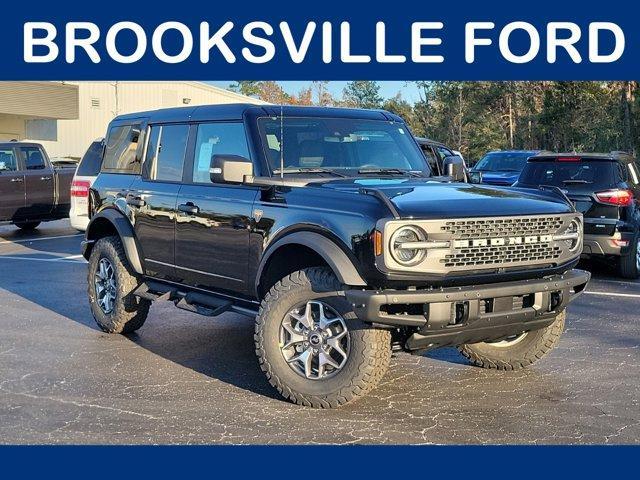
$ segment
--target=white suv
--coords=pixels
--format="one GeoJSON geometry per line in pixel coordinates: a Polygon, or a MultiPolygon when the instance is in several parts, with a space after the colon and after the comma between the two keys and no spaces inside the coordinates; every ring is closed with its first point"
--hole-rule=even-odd
{"type": "Polygon", "coordinates": [[[101,168],[102,156],[104,145],[104,138],[98,138],[91,144],[79,163],[74,176],[71,186],[71,202],[69,215],[71,226],[76,229],[81,231],[85,231],[89,221],[88,214],[88,199],[89,189],[95,180],[101,168]]]}

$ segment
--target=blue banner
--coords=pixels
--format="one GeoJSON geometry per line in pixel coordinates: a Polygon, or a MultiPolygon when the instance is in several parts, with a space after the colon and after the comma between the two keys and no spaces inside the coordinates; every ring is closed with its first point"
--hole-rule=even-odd
{"type": "Polygon", "coordinates": [[[340,80],[360,78],[380,80],[542,80],[608,80],[640,78],[640,30],[636,27],[639,10],[637,2],[619,3],[540,0],[536,2],[376,2],[328,0],[312,4],[297,2],[185,2],[169,5],[115,1],[87,2],[76,5],[31,1],[28,9],[17,3],[5,4],[0,40],[1,80],[101,79],[165,79],[218,80],[241,79],[307,80],[316,79],[340,80]]]}
{"type": "Polygon", "coordinates": [[[516,478],[520,480],[547,478],[633,478],[637,476],[631,462],[640,452],[639,447],[595,447],[453,446],[448,447],[332,446],[270,446],[169,447],[61,446],[40,447],[0,447],[0,458],[6,478],[49,478],[64,474],[64,478],[189,478],[199,475],[209,478],[248,478],[257,479],[303,475],[315,476],[332,470],[339,472],[341,478],[353,479],[369,477],[374,478],[456,476],[471,476],[476,479],[516,478]]]}

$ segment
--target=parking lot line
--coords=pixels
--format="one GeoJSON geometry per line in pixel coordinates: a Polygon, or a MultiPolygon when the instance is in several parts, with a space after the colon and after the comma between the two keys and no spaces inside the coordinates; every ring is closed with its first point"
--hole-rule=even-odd
{"type": "Polygon", "coordinates": [[[80,233],[79,234],[75,234],[55,236],[43,237],[39,237],[28,239],[8,240],[4,240],[0,241],[0,245],[1,244],[23,243],[30,242],[48,240],[76,237],[80,236],[84,236],[84,234],[80,233]]]}
{"type": "Polygon", "coordinates": [[[640,298],[640,294],[615,293],[609,292],[602,292],[586,291],[585,294],[607,296],[627,297],[632,298],[640,298]]]}
{"type": "Polygon", "coordinates": [[[81,264],[86,263],[86,259],[82,261],[78,259],[83,255],[74,255],[65,257],[51,258],[36,258],[21,256],[6,256],[0,255],[0,259],[19,260],[35,261],[50,262],[61,262],[81,264]]]}

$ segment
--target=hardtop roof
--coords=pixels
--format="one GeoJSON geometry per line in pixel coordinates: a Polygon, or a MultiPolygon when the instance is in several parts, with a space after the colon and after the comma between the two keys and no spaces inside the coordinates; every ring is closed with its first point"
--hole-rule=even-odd
{"type": "Polygon", "coordinates": [[[241,120],[247,111],[252,111],[258,114],[262,113],[267,116],[278,116],[282,113],[285,117],[290,116],[348,118],[395,121],[403,121],[399,116],[383,110],[373,110],[348,108],[278,105],[260,105],[241,103],[243,104],[223,104],[186,107],[178,107],[131,113],[120,115],[114,118],[112,122],[119,122],[138,119],[146,119],[150,122],[202,121],[213,120],[241,120]]]}

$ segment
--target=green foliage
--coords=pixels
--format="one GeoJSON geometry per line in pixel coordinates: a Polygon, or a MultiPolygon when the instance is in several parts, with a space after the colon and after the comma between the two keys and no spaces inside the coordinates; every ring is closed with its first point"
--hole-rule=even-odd
{"type": "Polygon", "coordinates": [[[417,82],[421,92],[421,99],[413,106],[414,130],[416,134],[432,137],[462,151],[465,156],[475,161],[490,149],[534,149],[558,151],[602,151],[621,150],[634,151],[640,146],[635,131],[636,118],[640,109],[636,98],[637,82],[417,82]]]}
{"type": "Polygon", "coordinates": [[[245,95],[253,97],[258,97],[260,93],[260,86],[261,82],[257,81],[247,80],[241,80],[237,81],[229,86],[229,89],[235,92],[245,95]]]}
{"type": "Polygon", "coordinates": [[[359,108],[368,108],[372,109],[381,107],[383,100],[379,93],[380,87],[376,81],[366,81],[363,80],[359,81],[353,81],[348,83],[343,92],[343,105],[359,108]]]}

